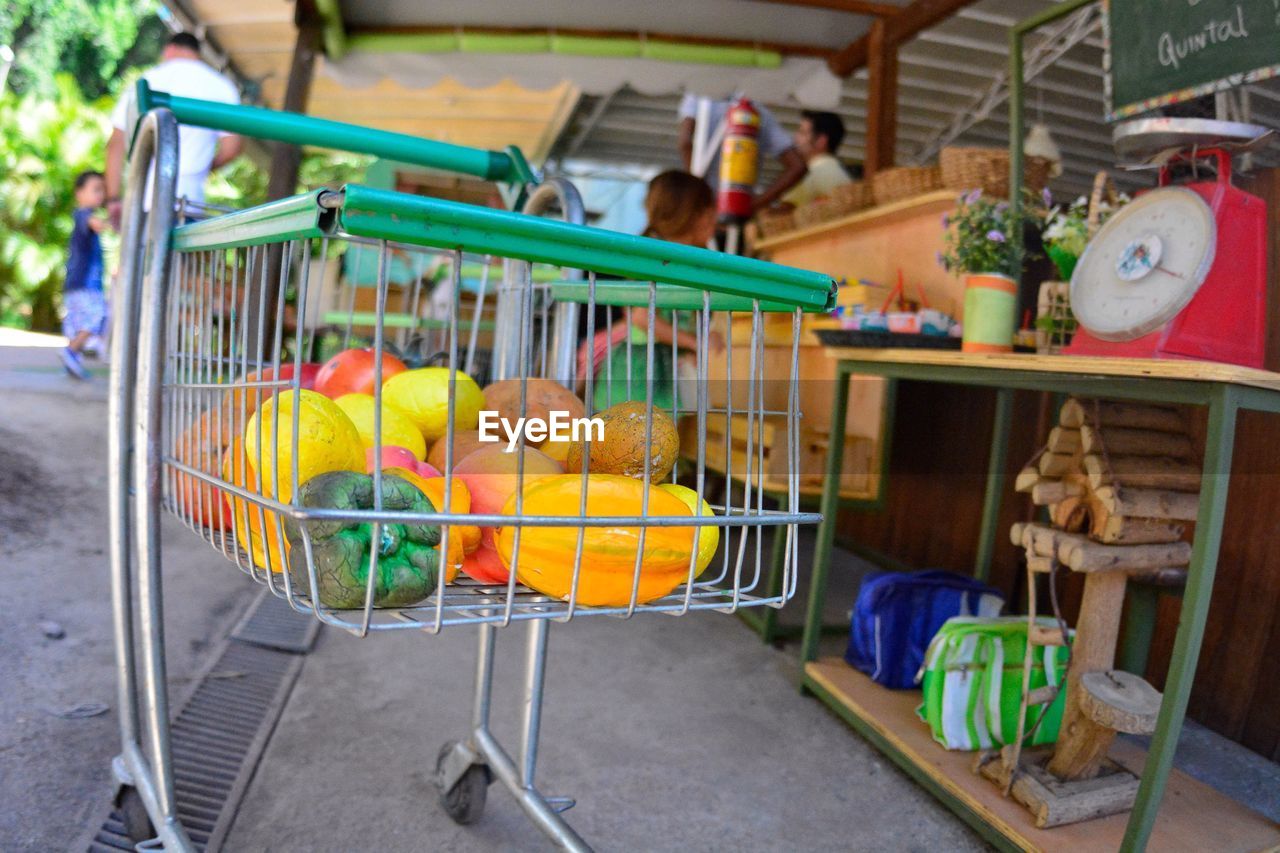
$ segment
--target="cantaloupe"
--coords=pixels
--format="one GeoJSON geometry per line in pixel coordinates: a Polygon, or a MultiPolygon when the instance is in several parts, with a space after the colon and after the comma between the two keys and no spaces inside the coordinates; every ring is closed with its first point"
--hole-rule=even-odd
{"type": "MultiPolygon", "coordinates": [[[[455,466],[465,457],[478,450],[498,445],[479,441],[478,429],[464,430],[458,429],[454,435],[453,462],[455,466]]],[[[447,443],[447,435],[436,440],[427,456],[426,461],[439,471],[443,472],[445,468],[447,443]]],[[[505,441],[499,442],[505,446],[505,441]]]]}
{"type": "MultiPolygon", "coordinates": [[[[645,404],[639,401],[627,401],[610,407],[596,414],[604,423],[604,439],[591,441],[589,467],[590,473],[615,474],[640,479],[644,477],[645,447],[647,412],[645,404]]],[[[651,483],[656,484],[669,477],[677,459],[680,445],[676,424],[666,412],[656,408],[653,412],[650,440],[651,453],[649,467],[651,483]]],[[[565,461],[566,472],[575,473],[582,471],[584,441],[570,445],[565,461]]]]}
{"type": "MultiPolygon", "coordinates": [[[[584,403],[568,389],[553,380],[538,378],[529,378],[527,384],[524,418],[538,418],[550,424],[551,412],[562,412],[561,418],[574,419],[583,417],[585,413],[584,403]]],[[[508,420],[513,429],[521,415],[520,399],[521,379],[509,379],[493,383],[484,389],[484,409],[498,412],[498,417],[508,420]]],[[[530,443],[537,446],[544,442],[530,443]]]]}

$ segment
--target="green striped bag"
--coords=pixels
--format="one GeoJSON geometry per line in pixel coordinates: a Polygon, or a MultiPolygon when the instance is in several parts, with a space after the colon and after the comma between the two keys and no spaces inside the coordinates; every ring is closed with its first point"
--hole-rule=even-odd
{"type": "MultiPolygon", "coordinates": [[[[917,712],[931,728],[934,739],[949,749],[962,750],[989,749],[1011,743],[1016,739],[1027,631],[1026,616],[988,617],[963,617],[952,617],[941,627],[927,649],[923,671],[923,704],[917,712]]],[[[1031,673],[1031,689],[1063,683],[1068,653],[1066,646],[1038,646],[1031,673]]],[[[1057,738],[1066,692],[1061,690],[1028,742],[1033,745],[1053,743],[1057,738]]],[[[1024,731],[1029,731],[1041,714],[1042,706],[1029,706],[1024,731]]],[[[1048,629],[1057,626],[1053,619],[1043,618],[1036,620],[1048,629]]]]}

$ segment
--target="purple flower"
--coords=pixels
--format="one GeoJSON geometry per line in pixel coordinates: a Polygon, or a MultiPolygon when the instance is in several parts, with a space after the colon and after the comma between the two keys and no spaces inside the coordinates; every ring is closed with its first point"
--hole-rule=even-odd
{"type": "Polygon", "coordinates": [[[938,250],[935,254],[937,263],[941,266],[945,266],[946,262],[942,252],[938,250]]]}
{"type": "Polygon", "coordinates": [[[982,196],[982,190],[979,188],[971,191],[964,199],[965,204],[972,205],[976,203],[982,196]]]}
{"type": "Polygon", "coordinates": [[[1005,242],[1006,238],[1004,234],[1001,231],[993,229],[986,233],[986,238],[991,241],[1000,243],[1005,242]]]}
{"type": "Polygon", "coordinates": [[[950,227],[950,218],[949,214],[944,213],[942,216],[941,221],[944,228],[950,227]]]}
{"type": "Polygon", "coordinates": [[[1049,189],[1047,188],[1042,189],[1041,196],[1043,202],[1046,207],[1052,206],[1052,195],[1049,189]]]}
{"type": "Polygon", "coordinates": [[[1002,213],[1007,210],[1009,206],[1007,202],[1001,202],[996,205],[995,210],[998,213],[1002,213]]]}

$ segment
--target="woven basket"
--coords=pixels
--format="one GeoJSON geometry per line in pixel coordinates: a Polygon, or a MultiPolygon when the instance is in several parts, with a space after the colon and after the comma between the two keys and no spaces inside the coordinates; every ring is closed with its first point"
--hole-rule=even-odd
{"type": "Polygon", "coordinates": [[[938,166],[926,167],[897,167],[884,169],[876,172],[872,178],[873,197],[876,204],[884,204],[921,195],[942,188],[941,172],[938,166]]]}
{"type": "Polygon", "coordinates": [[[841,216],[859,211],[872,206],[873,202],[871,183],[864,181],[852,181],[836,187],[831,194],[831,202],[837,210],[837,216],[841,216]]]}
{"type": "Polygon", "coordinates": [[[796,225],[795,217],[791,211],[765,210],[757,214],[756,222],[760,235],[765,238],[773,237],[795,229],[796,225]]]}
{"type": "Polygon", "coordinates": [[[804,228],[813,226],[837,217],[839,213],[836,204],[830,197],[819,197],[797,208],[794,213],[795,223],[798,228],[804,228]]]}
{"type": "MultiPolygon", "coordinates": [[[[1006,149],[950,146],[942,149],[940,156],[941,179],[944,188],[960,192],[967,192],[978,188],[985,194],[1000,198],[1007,198],[1009,194],[1009,153],[1006,149]]],[[[1045,158],[1032,156],[1024,159],[1024,187],[1036,193],[1040,192],[1047,184],[1052,163],[1045,158]]]]}

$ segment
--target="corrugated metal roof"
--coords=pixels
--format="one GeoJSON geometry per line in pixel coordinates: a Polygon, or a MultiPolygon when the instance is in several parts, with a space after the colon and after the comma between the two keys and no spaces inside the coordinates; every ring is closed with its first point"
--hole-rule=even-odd
{"type": "MultiPolygon", "coordinates": [[[[1008,30],[1013,24],[1054,4],[1043,0],[982,0],[903,45],[899,54],[897,163],[907,165],[933,161],[942,143],[1006,147],[1008,143],[1008,30]]],[[[1029,66],[1041,51],[1048,63],[1026,86],[1026,121],[1046,123],[1063,156],[1063,174],[1051,184],[1057,194],[1085,193],[1098,170],[1115,168],[1110,125],[1104,121],[1103,41],[1098,6],[1083,9],[1076,20],[1063,21],[1031,35],[1023,49],[1029,66]]],[[[569,156],[604,163],[637,163],[678,166],[676,97],[644,97],[625,90],[611,97],[583,97],[551,156],[569,156]]],[[[839,112],[848,131],[840,156],[852,162],[863,159],[868,78],[864,69],[845,81],[839,112]]],[[[1280,129],[1280,79],[1248,87],[1249,121],[1280,129]]],[[[796,127],[800,110],[790,103],[767,103],[785,127],[796,127]]],[[[1150,184],[1149,175],[1117,175],[1119,185],[1130,188],[1150,184]]],[[[1280,165],[1280,151],[1255,158],[1260,165],[1280,165]]]]}

